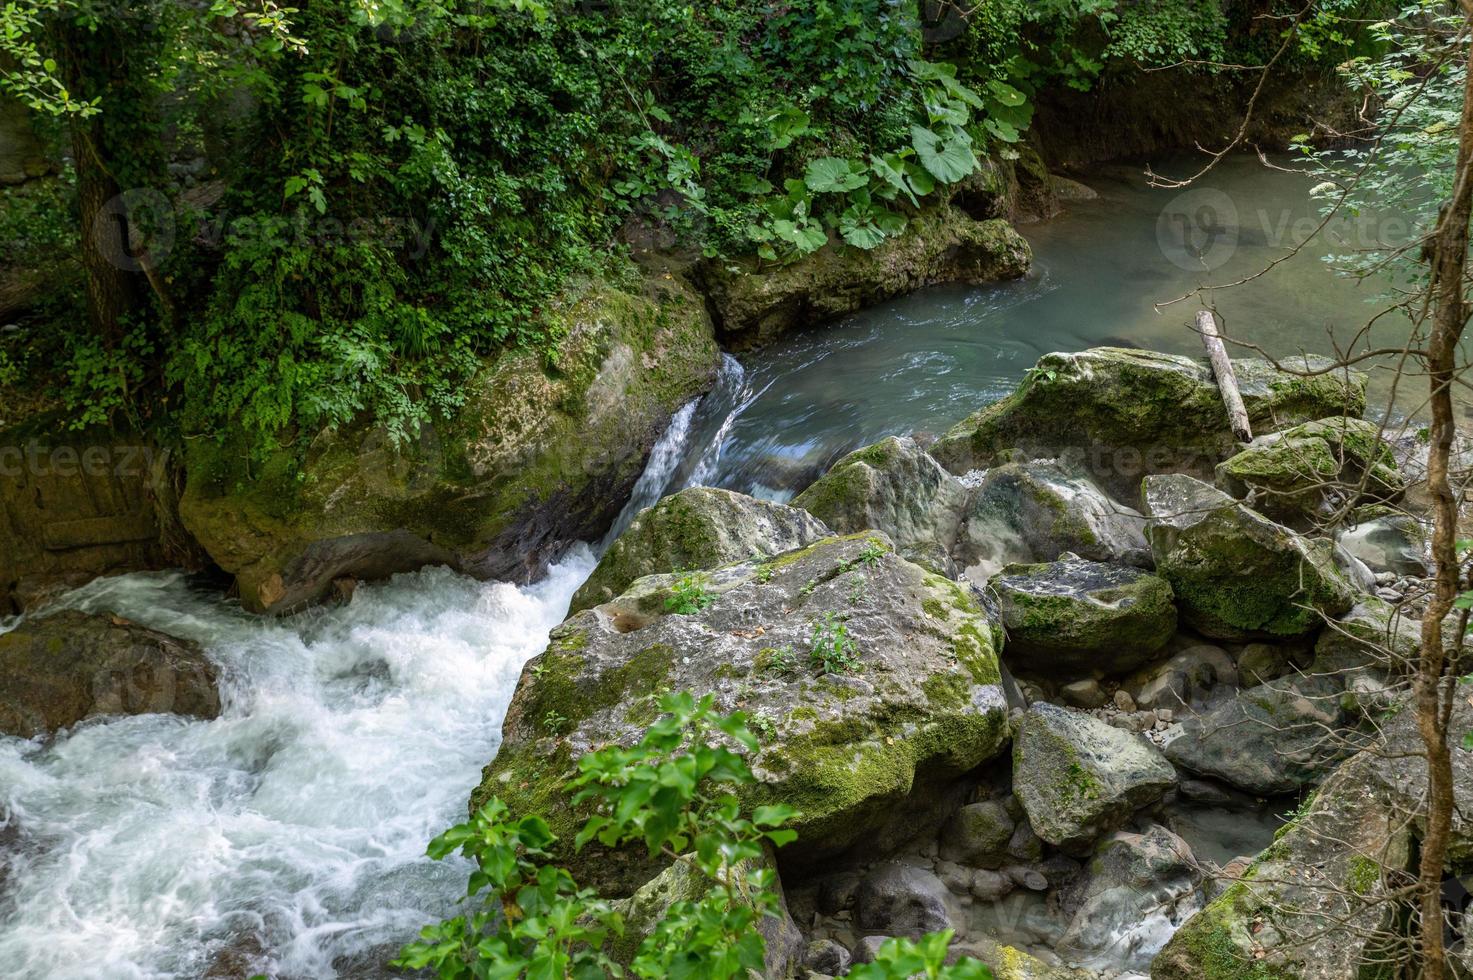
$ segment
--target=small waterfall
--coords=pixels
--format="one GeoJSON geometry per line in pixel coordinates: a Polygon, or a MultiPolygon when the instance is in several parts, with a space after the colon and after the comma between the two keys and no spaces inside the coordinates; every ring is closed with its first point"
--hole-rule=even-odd
{"type": "Polygon", "coordinates": [[[716,385],[703,402],[703,420],[715,430],[700,442],[699,450],[688,462],[688,469],[681,481],[682,487],[716,485],[719,474],[723,447],[733,425],[742,412],[750,405],[754,395],[747,383],[747,375],[741,364],[729,354],[724,354],[716,385]]]}
{"type": "Polygon", "coordinates": [[[664,495],[672,476],[684,457],[693,419],[701,399],[696,397],[676,412],[667,428],[653,447],[646,467],[634,486],[629,500],[595,550],[601,556],[642,510],[658,502],[664,495]]]}

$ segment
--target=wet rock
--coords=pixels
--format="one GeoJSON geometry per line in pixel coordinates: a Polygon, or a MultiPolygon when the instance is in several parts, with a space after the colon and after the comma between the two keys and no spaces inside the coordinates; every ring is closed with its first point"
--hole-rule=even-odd
{"type": "Polygon", "coordinates": [[[1006,564],[1053,561],[1066,551],[1090,560],[1150,568],[1150,549],[1144,537],[1145,519],[1138,512],[1111,499],[1093,480],[1050,459],[996,466],[983,473],[968,506],[956,549],[956,563],[973,581],[984,582],[1006,564]]]}
{"type": "Polygon", "coordinates": [[[22,622],[16,629],[0,635],[0,733],[28,738],[68,727],[93,716],[169,713],[214,719],[221,709],[216,670],[197,644],[105,615],[66,611],[22,622]]]}
{"type": "Polygon", "coordinates": [[[1176,772],[1149,743],[1088,716],[1046,704],[1031,707],[1013,744],[1014,789],[1026,812],[1033,831],[1044,841],[1069,850],[1086,846],[1101,835],[1122,825],[1139,808],[1157,800],[1176,783],[1176,772]]]}
{"type": "Polygon", "coordinates": [[[1357,508],[1352,515],[1352,523],[1341,531],[1337,539],[1342,547],[1374,572],[1390,575],[1392,583],[1399,576],[1425,576],[1428,570],[1427,555],[1427,530],[1415,517],[1383,507],[1357,508]]]}
{"type": "Polygon", "coordinates": [[[609,548],[571,603],[571,614],[618,597],[638,578],[651,574],[705,570],[758,556],[775,555],[808,545],[831,534],[825,526],[806,511],[716,488],[692,487],[665,498],[639,514],[609,548]]]}
{"type": "MultiPolygon", "coordinates": [[[[548,649],[525,666],[503,724],[503,742],[473,798],[474,806],[496,794],[515,812],[543,812],[562,841],[571,841],[581,823],[560,790],[580,755],[594,747],[634,741],[657,716],[661,690],[713,695],[720,710],[743,709],[771,721],[753,765],[759,783],[740,792],[745,804],[786,803],[799,809],[799,840],[783,850],[784,867],[811,870],[856,844],[875,849],[931,820],[936,827],[957,803],[950,791],[960,776],[1000,753],[1009,739],[993,624],[969,591],[896,556],[882,534],[870,533],[826,540],[769,560],[727,566],[708,574],[701,609],[682,615],[668,604],[679,575],[645,576],[615,601],[578,613],[552,632],[548,649]],[[844,645],[854,667],[823,673],[809,656],[815,630],[844,645]]],[[[568,859],[578,881],[631,890],[648,878],[648,856],[588,848],[568,859]]]]}
{"type": "Polygon", "coordinates": [[[1009,843],[1015,831],[1015,823],[999,801],[984,801],[963,806],[943,827],[940,840],[940,854],[943,859],[978,868],[995,868],[1000,866],[1006,857],[1009,843]]]}
{"type": "Polygon", "coordinates": [[[1183,620],[1203,635],[1222,639],[1304,635],[1318,628],[1324,615],[1336,616],[1349,611],[1355,599],[1351,585],[1335,561],[1331,542],[1304,537],[1252,511],[1211,486],[1184,475],[1148,476],[1143,485],[1145,511],[1152,520],[1147,532],[1159,572],[1172,586],[1183,620]]]}
{"type": "Polygon", "coordinates": [[[855,249],[836,242],[791,264],[760,264],[755,258],[734,260],[725,257],[705,263],[696,270],[726,349],[745,350],[762,346],[792,330],[849,313],[927,285],[949,282],[981,283],[1016,278],[1026,273],[1031,263],[1031,249],[1004,219],[977,221],[947,204],[928,208],[911,218],[904,232],[873,249],[855,249]]]}
{"type": "Polygon", "coordinates": [[[1101,843],[1088,865],[1088,875],[1072,891],[1068,905],[1075,910],[1057,950],[1067,959],[1081,962],[1102,954],[1124,969],[1144,971],[1178,924],[1201,908],[1202,903],[1197,891],[1203,878],[1187,843],[1164,827],[1152,825],[1145,833],[1119,832],[1101,843]]]}
{"type": "Polygon", "coordinates": [[[1306,527],[1348,502],[1392,502],[1405,491],[1405,481],[1398,469],[1390,446],[1380,439],[1378,425],[1361,419],[1342,416],[1299,425],[1284,431],[1259,437],[1246,449],[1217,466],[1218,485],[1236,496],[1252,495],[1252,507],[1273,519],[1298,527],[1306,527]]]}
{"type": "Polygon", "coordinates": [[[861,931],[914,938],[933,932],[956,927],[956,919],[950,907],[951,897],[947,888],[933,873],[919,868],[893,863],[883,863],[867,874],[860,884],[856,897],[855,922],[861,931]]]}
{"type": "Polygon", "coordinates": [[[382,429],[353,426],[302,435],[302,442],[247,470],[243,446],[206,439],[188,439],[188,483],[180,507],[182,521],[218,565],[236,577],[242,604],[251,611],[282,612],[326,597],[336,577],[375,578],[441,562],[482,578],[528,581],[577,541],[597,540],[612,523],[642,470],[646,456],[678,408],[711,385],[720,354],[702,300],[678,279],[655,277],[638,294],[596,284],[576,300],[548,307],[557,346],[549,352],[513,347],[488,360],[466,386],[466,401],[452,422],[423,425],[417,439],[398,445],[382,429]]]}
{"type": "Polygon", "coordinates": [[[1229,792],[1209,781],[1196,779],[1182,779],[1178,787],[1181,798],[1208,805],[1223,806],[1232,802],[1233,797],[1229,792]]]}
{"type": "Polygon", "coordinates": [[[1119,673],[1141,665],[1162,649],[1176,629],[1176,612],[1170,586],[1162,579],[1137,569],[1101,564],[1067,554],[1058,561],[1033,565],[1010,565],[990,581],[990,590],[997,596],[1008,638],[1005,654],[1012,669],[1052,677],[1082,672],[1119,673]]]}
{"type": "Polygon", "coordinates": [[[1360,743],[1353,718],[1344,710],[1341,686],[1329,677],[1305,677],[1279,680],[1243,691],[1204,714],[1183,720],[1178,734],[1166,747],[1167,758],[1184,768],[1217,779],[1247,792],[1263,796],[1290,792],[1316,782],[1360,743]]]}
{"type": "MultiPolygon", "coordinates": [[[[1103,347],[1076,353],[1045,354],[1012,395],[977,412],[951,429],[931,451],[945,467],[958,474],[992,465],[1006,450],[1016,450],[1026,457],[1064,458],[1122,499],[1131,500],[1145,474],[1184,471],[1210,477],[1216,463],[1237,452],[1219,390],[1205,361],[1145,351],[1103,347]]],[[[1340,414],[1359,416],[1364,410],[1365,375],[1324,374],[1305,378],[1276,370],[1265,361],[1241,360],[1233,363],[1256,432],[1340,414]]],[[[1312,358],[1311,367],[1328,363],[1312,358]]]]}
{"type": "Polygon", "coordinates": [[[1216,688],[1229,688],[1238,682],[1238,671],[1230,655],[1220,647],[1208,644],[1195,644],[1178,652],[1160,664],[1145,669],[1123,682],[1122,687],[1129,691],[1137,708],[1175,710],[1200,699],[1216,688]]]}
{"type": "Polygon", "coordinates": [[[807,511],[838,533],[849,534],[871,529],[886,532],[902,555],[946,573],[951,569],[950,551],[957,535],[967,491],[960,483],[911,440],[892,437],[844,457],[822,477],[793,500],[793,506],[807,511]]]}
{"type": "Polygon", "coordinates": [[[1107,703],[1108,699],[1099,682],[1091,678],[1072,682],[1062,685],[1059,690],[1061,699],[1070,706],[1088,709],[1097,708],[1107,703]]]}

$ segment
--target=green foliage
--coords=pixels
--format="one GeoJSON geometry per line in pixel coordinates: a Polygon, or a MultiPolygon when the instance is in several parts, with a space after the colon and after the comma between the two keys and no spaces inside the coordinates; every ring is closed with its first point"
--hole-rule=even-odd
{"type": "Polygon", "coordinates": [[[809,659],[820,675],[834,673],[855,673],[861,667],[857,646],[848,633],[846,624],[832,613],[826,613],[823,618],[811,623],[812,635],[809,659]]]}
{"type": "Polygon", "coordinates": [[[779,648],[766,648],[759,653],[758,661],[756,665],[762,672],[781,677],[796,675],[799,671],[798,656],[790,645],[786,645],[779,648]]]}
{"type": "Polygon", "coordinates": [[[667,611],[679,615],[693,615],[699,613],[715,599],[716,595],[707,589],[708,579],[703,573],[689,573],[680,577],[672,587],[672,594],[665,599],[665,607],[667,611]]]}
{"type": "MultiPolygon", "coordinates": [[[[645,978],[685,977],[718,980],[762,973],[766,944],[757,926],[762,918],[779,915],[780,904],[766,850],[790,843],[797,835],[785,827],[797,814],[791,807],[769,804],[744,815],[732,790],[755,781],[741,750],[756,751],[758,744],[743,714],[717,715],[713,698],[676,694],[661,700],[663,715],[632,748],[612,746],[582,756],[572,786],[575,804],[588,804],[594,811],[573,842],[580,849],[594,841],[611,848],[637,845],[681,863],[705,888],[697,899],[674,901],[636,951],[626,973],[645,978]]],[[[554,836],[542,816],[512,814],[494,797],[466,823],[452,828],[432,841],[428,853],[438,860],[459,852],[474,863],[465,900],[473,906],[465,913],[424,929],[418,941],[405,946],[394,966],[430,970],[443,980],[470,978],[600,978],[626,975],[605,949],[610,939],[625,934],[626,924],[617,904],[579,887],[567,871],[553,862],[554,836]]],[[[943,966],[950,932],[887,942],[874,963],[851,975],[877,980],[898,980],[917,975],[948,980],[989,980],[991,973],[974,959],[943,966]]]]}

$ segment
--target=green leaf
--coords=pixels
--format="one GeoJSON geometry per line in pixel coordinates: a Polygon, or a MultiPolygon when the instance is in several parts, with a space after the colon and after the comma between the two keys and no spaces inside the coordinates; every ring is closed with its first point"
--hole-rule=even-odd
{"type": "Polygon", "coordinates": [[[811,161],[805,171],[804,184],[815,193],[829,193],[846,192],[863,186],[869,181],[862,167],[858,167],[845,159],[834,157],[825,157],[811,161]]]}
{"type": "Polygon", "coordinates": [[[943,137],[929,129],[917,125],[911,127],[912,139],[918,158],[927,171],[942,183],[954,183],[966,177],[977,169],[978,163],[965,132],[955,128],[943,137]]]}

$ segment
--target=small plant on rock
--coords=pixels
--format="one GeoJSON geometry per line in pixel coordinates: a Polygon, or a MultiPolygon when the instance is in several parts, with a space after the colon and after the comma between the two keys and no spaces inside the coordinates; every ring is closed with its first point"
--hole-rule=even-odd
{"type": "Polygon", "coordinates": [[[863,565],[874,565],[886,553],[886,549],[878,539],[869,538],[856,560],[856,564],[863,565]]]}
{"type": "Polygon", "coordinates": [[[779,676],[789,676],[796,675],[799,671],[799,663],[797,655],[791,646],[785,646],[778,648],[765,648],[758,653],[756,666],[764,673],[779,676]]]}
{"type": "Polygon", "coordinates": [[[810,663],[822,674],[858,672],[860,666],[857,647],[847,631],[847,627],[843,620],[832,613],[826,613],[823,619],[812,622],[812,644],[810,652],[810,663]]]}
{"type": "Polygon", "coordinates": [[[716,594],[707,589],[708,580],[705,575],[698,573],[687,573],[677,580],[672,588],[672,593],[665,601],[665,610],[678,615],[693,615],[702,611],[716,598],[716,594]]]}

